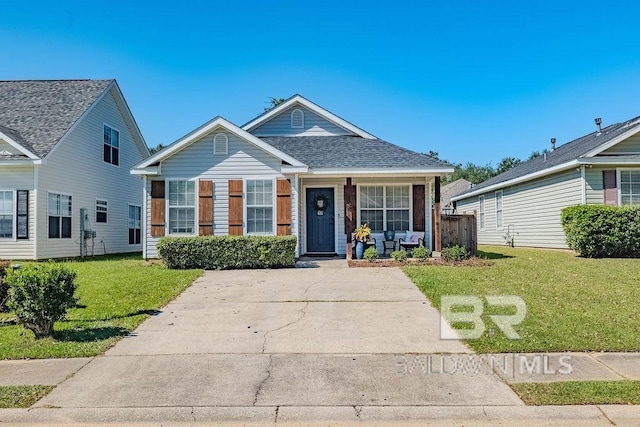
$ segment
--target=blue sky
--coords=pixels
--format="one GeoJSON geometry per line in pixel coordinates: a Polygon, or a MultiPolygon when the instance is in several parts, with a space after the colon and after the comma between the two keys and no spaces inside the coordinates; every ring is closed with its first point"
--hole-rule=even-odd
{"type": "Polygon", "coordinates": [[[417,151],[438,151],[441,157],[454,162],[497,163],[505,156],[527,157],[532,151],[547,148],[552,136],[561,144],[595,130],[594,117],[602,117],[604,126],[640,115],[639,2],[526,2],[470,1],[423,2],[338,1],[310,2],[286,1],[104,2],[15,2],[4,6],[0,19],[1,79],[116,78],[150,147],[171,142],[218,114],[240,125],[262,112],[270,98],[300,94],[379,137],[417,151]]]}

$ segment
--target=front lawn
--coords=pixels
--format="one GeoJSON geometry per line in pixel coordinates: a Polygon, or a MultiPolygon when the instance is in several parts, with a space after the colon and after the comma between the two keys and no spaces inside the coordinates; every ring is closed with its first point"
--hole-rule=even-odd
{"type": "MultiPolygon", "coordinates": [[[[33,333],[24,329],[20,326],[0,322],[0,359],[79,357],[93,356],[101,353],[126,334],[134,329],[145,319],[177,296],[201,274],[201,270],[170,270],[159,263],[150,263],[141,259],[139,254],[91,258],[80,261],[70,261],[66,263],[78,273],[76,281],[78,285],[76,295],[79,299],[78,307],[70,310],[66,321],[56,323],[54,337],[35,340],[33,333]]],[[[1,320],[6,320],[8,316],[3,315],[1,320]]]]}
{"type": "Polygon", "coordinates": [[[442,266],[406,267],[403,270],[436,307],[440,309],[440,298],[444,295],[471,295],[483,298],[489,295],[519,295],[527,305],[527,318],[515,328],[521,337],[520,341],[507,339],[489,319],[487,314],[512,314],[514,310],[486,307],[483,317],[488,329],[481,338],[467,341],[474,350],[481,353],[508,352],[591,351],[640,351],[640,309],[638,305],[640,298],[640,259],[584,259],[565,251],[485,246],[480,248],[479,256],[489,258],[495,262],[493,266],[471,267],[442,266]]]}
{"type": "Polygon", "coordinates": [[[640,404],[640,381],[585,381],[542,383],[527,383],[511,384],[512,389],[517,393],[526,405],[600,405],[609,404],[636,405],[640,404]]]}

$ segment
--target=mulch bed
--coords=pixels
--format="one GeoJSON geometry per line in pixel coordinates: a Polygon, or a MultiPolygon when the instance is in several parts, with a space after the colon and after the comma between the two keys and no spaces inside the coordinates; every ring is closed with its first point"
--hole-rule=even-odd
{"type": "Polygon", "coordinates": [[[378,259],[372,262],[365,260],[347,260],[349,267],[358,268],[381,267],[392,267],[415,266],[464,266],[477,267],[490,266],[494,265],[494,262],[490,260],[474,257],[460,262],[448,262],[438,258],[431,258],[424,261],[416,259],[408,259],[404,262],[399,262],[392,259],[378,259]]]}

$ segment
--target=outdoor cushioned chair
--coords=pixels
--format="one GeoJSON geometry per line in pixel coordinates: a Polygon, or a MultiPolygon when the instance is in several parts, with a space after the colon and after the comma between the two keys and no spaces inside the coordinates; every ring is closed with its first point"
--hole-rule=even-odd
{"type": "Polygon", "coordinates": [[[424,242],[425,232],[416,232],[406,231],[404,239],[401,236],[398,240],[398,244],[399,248],[404,248],[405,250],[409,250],[414,249],[420,246],[424,246],[424,242]]]}

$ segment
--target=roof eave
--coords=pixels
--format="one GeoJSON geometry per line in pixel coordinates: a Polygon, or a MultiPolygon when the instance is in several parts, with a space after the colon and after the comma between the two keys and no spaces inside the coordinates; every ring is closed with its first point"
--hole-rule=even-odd
{"type": "Polygon", "coordinates": [[[0,131],[0,138],[6,142],[14,148],[19,151],[30,159],[33,160],[38,160],[41,158],[31,151],[24,147],[24,146],[8,136],[4,133],[0,131]]]}
{"type": "Polygon", "coordinates": [[[360,169],[348,168],[312,168],[309,169],[308,175],[319,175],[323,176],[328,175],[358,176],[371,175],[391,175],[396,176],[400,175],[407,176],[442,176],[454,172],[454,168],[364,168],[360,169]]]}

